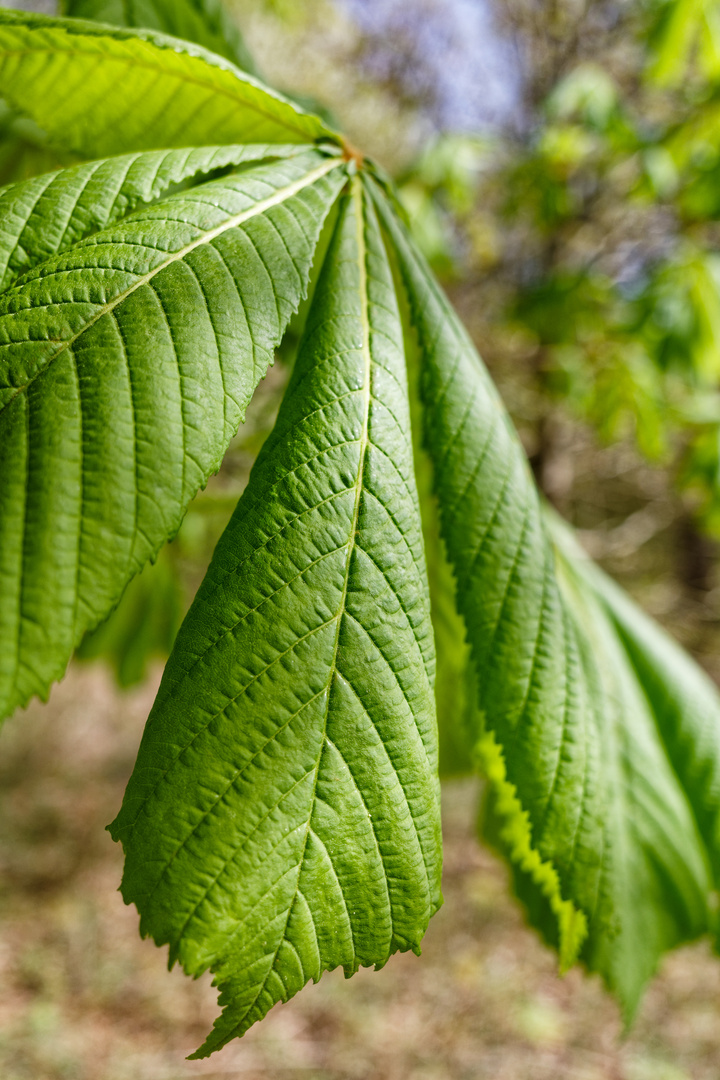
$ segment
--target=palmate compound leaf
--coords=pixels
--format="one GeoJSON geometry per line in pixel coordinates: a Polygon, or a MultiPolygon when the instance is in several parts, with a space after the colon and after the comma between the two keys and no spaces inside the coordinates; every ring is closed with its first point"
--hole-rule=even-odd
{"type": "Polygon", "coordinates": [[[197,1057],[222,1046],[328,968],[384,964],[393,951],[418,948],[430,917],[439,905],[440,845],[436,734],[433,693],[434,653],[412,453],[401,325],[390,270],[376,220],[356,178],[342,206],[312,304],[298,359],[279,416],[177,640],[150,718],[120,814],[110,830],[126,849],[123,897],[139,906],[142,932],[170,946],[170,957],[192,974],[213,970],[224,1012],[197,1057]]]}
{"type": "Polygon", "coordinates": [[[444,536],[457,581],[457,594],[478,675],[480,703],[489,735],[481,744],[502,816],[502,846],[521,865],[527,888],[540,903],[530,907],[546,931],[552,916],[564,966],[572,962],[580,948],[582,961],[602,975],[621,1000],[629,1018],[663,951],[713,928],[710,900],[713,875],[720,865],[718,838],[720,710],[716,691],[687,658],[672,676],[676,650],[667,645],[670,670],[663,672],[662,652],[652,653],[642,633],[633,638],[632,664],[608,617],[593,598],[577,588],[551,542],[523,451],[487,374],[465,332],[394,215],[383,208],[382,217],[396,251],[422,353],[426,443],[432,457],[444,536]]]}
{"type": "Polygon", "coordinates": [[[340,158],[300,147],[295,155],[252,164],[253,148],[239,147],[233,156],[247,168],[215,181],[196,185],[113,221],[120,208],[153,196],[156,175],[171,183],[187,165],[188,173],[234,158],[227,150],[117,159],[26,182],[7,192],[1,247],[8,267],[31,264],[55,248],[0,295],[0,717],[60,677],[83,632],[103,619],[118,600],[126,583],[177,529],[190,499],[217,468],[292,314],[304,295],[320,231],[346,177],[340,158]],[[64,242],[86,230],[89,234],[62,251],[64,242]],[[98,175],[106,189],[92,192],[98,175]]]}
{"type": "Polygon", "coordinates": [[[226,10],[223,0],[65,0],[62,14],[74,18],[99,21],[116,26],[147,28],[187,41],[193,42],[231,61],[247,72],[254,73],[255,67],[238,29],[226,10]]]}
{"type": "Polygon", "coordinates": [[[89,158],[149,149],[251,143],[307,143],[336,136],[324,123],[223,58],[196,45],[149,30],[120,29],[77,19],[58,19],[0,9],[0,96],[35,122],[62,146],[89,158]]]}
{"type": "MultiPolygon", "coordinates": [[[[438,899],[439,849],[430,638],[412,473],[397,438],[407,431],[407,407],[388,392],[387,373],[398,373],[400,331],[386,263],[371,212],[348,259],[349,216],[360,217],[357,180],[311,321],[303,362],[316,376],[294,384],[281,421],[218,553],[166,676],[116,831],[129,846],[125,891],[143,910],[143,925],[192,971],[215,969],[225,1012],[202,1052],[216,1048],[328,966],[383,962],[395,948],[416,948],[438,899]],[[338,445],[306,400],[339,378],[360,351],[367,379],[326,404],[355,435],[338,445]],[[341,536],[347,464],[329,458],[355,443],[355,509],[341,536]],[[297,427],[324,450],[293,468],[297,427]],[[346,319],[362,326],[353,348],[336,356],[346,319]],[[408,483],[389,482],[378,464],[382,452],[408,483]],[[350,423],[365,388],[365,436],[350,423]],[[306,510],[321,517],[326,531],[302,533],[306,510]],[[306,496],[313,483],[332,489],[311,511],[306,496]],[[344,547],[342,584],[323,579],[344,547]],[[382,403],[400,423],[392,439],[382,425],[382,403]],[[236,580],[241,559],[259,566],[258,577],[236,580]],[[335,292],[357,303],[329,317],[335,292]],[[241,702],[248,703],[254,727],[239,723],[241,702]],[[270,520],[279,508],[283,524],[276,537],[270,520]],[[379,525],[370,508],[394,515],[379,525]],[[196,698],[197,673],[208,676],[196,698]]],[[[6,291],[0,300],[0,535],[5,611],[0,674],[8,708],[59,674],[77,630],[106,612],[126,580],[175,528],[191,493],[214,466],[304,287],[321,226],[346,177],[342,160],[281,145],[275,160],[126,215],[158,194],[148,173],[136,187],[119,178],[120,202],[83,197],[80,171],[69,185],[65,231],[34,230],[54,194],[14,200],[18,219],[6,236],[6,291]],[[230,276],[202,260],[219,249],[230,276]]],[[[441,293],[379,195],[385,227],[394,240],[424,358],[425,438],[434,461],[443,532],[478,673],[488,735],[481,743],[495,791],[501,836],[538,923],[559,945],[564,965],[578,953],[619,993],[629,1014],[662,949],[709,929],[711,875],[718,872],[718,704],[716,691],[617,593],[555,551],[519,446],[484,370],[441,293]]],[[[260,139],[277,144],[333,136],[323,124],[205,51],[158,35],[0,13],[0,89],[81,154],[260,139]]]]}

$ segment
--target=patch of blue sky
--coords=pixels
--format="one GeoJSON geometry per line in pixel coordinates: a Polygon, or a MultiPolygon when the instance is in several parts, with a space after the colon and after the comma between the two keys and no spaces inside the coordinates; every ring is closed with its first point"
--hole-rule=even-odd
{"type": "Polygon", "coordinates": [[[519,50],[498,25],[492,0],[338,0],[369,40],[368,62],[373,74],[381,78],[390,75],[401,80],[409,92],[417,95],[434,126],[440,131],[467,132],[493,131],[517,122],[521,106],[522,74],[519,50]]]}

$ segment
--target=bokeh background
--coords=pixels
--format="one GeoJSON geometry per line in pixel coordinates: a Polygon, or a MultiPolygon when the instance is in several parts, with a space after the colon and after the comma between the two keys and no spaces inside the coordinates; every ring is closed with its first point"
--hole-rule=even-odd
{"type": "MultiPolygon", "coordinates": [[[[355,143],[392,173],[416,235],[470,330],[512,414],[543,493],[576,528],[586,549],[720,681],[720,0],[227,0],[261,72],[275,85],[327,111],[355,143]]],[[[501,863],[476,841],[480,780],[463,775],[467,755],[456,740],[443,740],[446,904],[429,928],[423,957],[395,956],[381,974],[328,975],[207,1062],[184,1062],[211,1025],[216,1010],[209,978],[194,983],[165,969],[165,954],[138,938],[136,916],[119,898],[121,855],[103,829],[116,814],[167,650],[276,413],[293,353],[292,334],[255,400],[220,472],[193,503],[177,538],[130,588],[109,622],[89,637],[47,706],[35,703],[5,725],[0,756],[0,1073],[3,1080],[179,1080],[191,1077],[302,1080],[716,1080],[720,1075],[720,965],[703,942],[668,957],[628,1036],[599,981],[576,970],[560,980],[554,957],[525,926],[501,863]]],[[[0,183],[55,167],[65,159],[30,124],[0,112],[0,183]]],[[[440,720],[458,706],[458,696],[440,692],[440,720]]],[[[55,4],[30,1],[6,5],[53,12],[55,4]]]]}

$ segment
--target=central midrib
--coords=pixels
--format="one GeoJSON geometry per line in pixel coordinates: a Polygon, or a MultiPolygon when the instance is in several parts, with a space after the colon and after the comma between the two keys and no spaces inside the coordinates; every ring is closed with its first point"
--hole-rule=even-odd
{"type": "Polygon", "coordinates": [[[369,433],[371,363],[367,285],[366,250],[365,245],[362,189],[357,175],[352,182],[352,194],[357,222],[357,239],[364,375],[363,426],[359,442],[357,485],[354,509],[349,535],[347,556],[343,586],[338,608],[336,631],[327,689],[327,703],[325,709],[323,736],[315,772],[311,802],[303,851],[299,861],[298,886],[295,897],[288,909],[288,923],[297,897],[305,851],[310,833],[321,761],[327,740],[327,732],[333,680],[337,671],[337,660],[341,630],[346,604],[352,556],[359,518],[363,484],[363,478],[369,433]]]}
{"type": "Polygon", "coordinates": [[[61,355],[67,350],[89,329],[102,318],[122,303],[134,292],[150,281],[159,273],[174,263],[181,260],[198,247],[208,243],[225,232],[242,224],[246,221],[285,201],[312,184],[333,169],[346,164],[342,158],[332,158],[301,178],[251,207],[232,217],[213,229],[204,232],[189,244],[175,252],[162,262],[140,277],[130,286],[104,305],[73,335],[64,341],[35,374],[14,393],[0,409],[0,414],[45,371],[61,355]]]}
{"type": "Polygon", "coordinates": [[[338,608],[337,623],[333,653],[327,687],[327,704],[325,710],[323,737],[316,765],[309,813],[303,847],[298,864],[298,879],[295,893],[289,905],[286,923],[267,975],[253,1001],[234,1030],[239,1030],[256,1003],[266,985],[269,974],[274,968],[281,946],[286,939],[287,929],[299,892],[303,865],[313,817],[320,766],[327,739],[327,730],[333,679],[336,672],[341,627],[346,602],[353,548],[358,525],[362,492],[362,481],[369,436],[371,361],[369,338],[370,333],[368,306],[366,254],[364,231],[363,196],[358,177],[353,179],[352,196],[356,208],[360,301],[361,305],[362,347],[364,363],[364,404],[363,427],[360,439],[356,497],[348,543],[348,550],[343,588],[338,608]]]}

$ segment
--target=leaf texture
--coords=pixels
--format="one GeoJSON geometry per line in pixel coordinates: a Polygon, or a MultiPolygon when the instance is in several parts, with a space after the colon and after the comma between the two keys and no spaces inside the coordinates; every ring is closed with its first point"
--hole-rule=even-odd
{"type": "MultiPolygon", "coordinates": [[[[384,209],[382,216],[396,249],[424,359],[422,393],[425,406],[425,438],[433,460],[444,537],[457,582],[457,604],[465,621],[479,680],[479,704],[503,756],[505,793],[515,799],[515,852],[537,852],[536,875],[554,874],[554,914],[568,901],[588,923],[582,957],[618,993],[629,1016],[664,950],[711,928],[709,863],[688,798],[669,759],[659,718],[613,634],[592,603],[560,573],[523,451],[496,393],[464,329],[392,212],[384,209]]],[[[563,956],[570,957],[580,941],[577,917],[563,917],[559,929],[563,956]]],[[[686,713],[690,702],[682,701],[678,711],[686,713]]]]}
{"type": "Polygon", "coordinates": [[[418,949],[429,919],[439,905],[440,845],[436,728],[433,695],[434,654],[417,494],[414,481],[402,332],[390,271],[375,217],[357,180],[343,202],[310,312],[296,367],[278,419],[175,644],[121,810],[111,830],[126,848],[123,898],[139,906],[142,932],[170,945],[170,957],[193,974],[212,968],[225,1012],[197,1056],[204,1056],[239,1034],[326,969],[342,966],[349,976],[361,965],[381,966],[395,950],[418,949]]]}
{"type": "Polygon", "coordinates": [[[306,143],[334,135],[324,123],[219,56],[198,46],[148,30],[117,29],[96,23],[0,10],[0,94],[62,145],[90,158],[151,149],[264,142],[306,143]]]}
{"type": "MultiPolygon", "coordinates": [[[[306,291],[312,259],[322,225],[344,181],[343,162],[314,150],[257,166],[167,197],[103,228],[35,266],[0,296],[0,641],[0,715],[5,715],[60,676],[81,635],[109,613],[127,582],[177,529],[189,500],[217,468],[289,320],[306,291]]],[[[73,201],[59,198],[62,222],[73,201]]]]}
{"type": "MultiPolygon", "coordinates": [[[[234,65],[244,57],[217,0],[67,0],[71,11],[149,27],[141,30],[0,11],[0,94],[56,141],[81,157],[105,157],[0,190],[0,716],[49,688],[84,633],[108,615],[130,580],[177,530],[189,501],[218,465],[288,324],[307,295],[312,264],[332,234],[314,294],[302,309],[303,341],[282,411],[176,642],[113,833],[126,847],[123,895],[141,911],[141,926],[192,974],[213,970],[224,1011],[197,1057],[219,1048],[328,968],[383,964],[396,950],[416,949],[441,898],[436,688],[443,720],[445,767],[460,772],[470,753],[481,757],[492,789],[486,833],[507,854],[532,920],[559,949],[563,968],[579,957],[620,996],[629,1017],[663,950],[716,927],[711,890],[720,883],[720,698],[708,679],[573,547],[565,532],[543,511],[518,439],[472,344],[367,166],[353,179],[330,128],[234,65]],[[412,334],[419,359],[425,449],[413,452],[405,356],[413,372],[412,334]],[[415,475],[421,487],[430,590],[415,475]],[[436,617],[440,664],[436,664],[430,609],[436,617]],[[474,751],[456,722],[466,715],[474,751]],[[448,600],[454,577],[460,621],[448,600]]],[[[118,651],[131,677],[139,655],[123,640],[118,651]]],[[[163,642],[175,630],[158,620],[163,642]]]]}
{"type": "Polygon", "coordinates": [[[675,771],[686,792],[708,852],[716,886],[720,885],[720,699],[716,686],[685,652],[588,558],[574,539],[569,529],[554,515],[548,515],[550,529],[563,571],[561,578],[571,577],[576,591],[586,597],[586,603],[599,605],[608,634],[616,636],[623,649],[625,667],[629,664],[646,697],[675,771]]]}
{"type": "Polygon", "coordinates": [[[401,286],[396,292],[402,315],[410,396],[411,422],[416,482],[418,487],[436,654],[435,695],[438,722],[439,770],[441,778],[472,774],[475,766],[473,751],[477,735],[477,684],[463,621],[456,609],[454,579],[440,531],[438,504],[433,488],[432,462],[422,442],[422,407],[419,388],[420,356],[413,338],[407,301],[401,286]]]}
{"type": "Polygon", "coordinates": [[[296,156],[300,150],[297,145],[251,145],[246,146],[208,147],[136,153],[82,164],[13,184],[0,191],[0,290],[5,290],[18,277],[50,257],[66,250],[76,243],[129,214],[139,205],[156,201],[173,186],[185,182],[199,183],[214,171],[268,159],[296,156]]]}
{"type": "Polygon", "coordinates": [[[194,43],[233,62],[245,71],[255,73],[255,68],[239,30],[228,14],[221,0],[66,0],[63,14],[74,18],[99,21],[117,26],[149,28],[194,43]]]}

